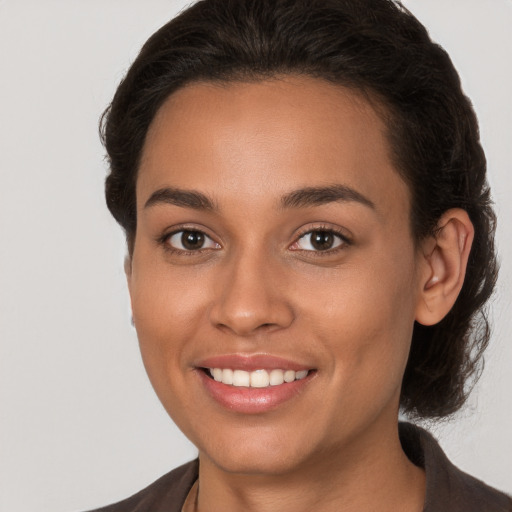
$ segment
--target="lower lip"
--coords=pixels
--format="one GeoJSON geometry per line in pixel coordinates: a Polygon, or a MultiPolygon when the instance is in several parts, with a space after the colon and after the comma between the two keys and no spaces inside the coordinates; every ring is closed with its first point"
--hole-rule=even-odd
{"type": "Polygon", "coordinates": [[[238,387],[224,384],[213,379],[206,375],[205,371],[199,370],[197,372],[210,396],[220,405],[232,411],[247,414],[255,414],[267,412],[275,409],[287,402],[291,400],[303,391],[310,382],[314,372],[310,372],[305,378],[280,385],[262,388],[238,387]]]}

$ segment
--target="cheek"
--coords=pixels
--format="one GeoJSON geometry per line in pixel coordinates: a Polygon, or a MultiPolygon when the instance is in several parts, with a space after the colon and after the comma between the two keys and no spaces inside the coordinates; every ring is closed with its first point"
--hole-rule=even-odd
{"type": "Polygon", "coordinates": [[[169,268],[158,269],[145,266],[142,273],[135,273],[131,288],[133,314],[143,363],[150,381],[159,399],[169,414],[178,425],[186,426],[187,406],[180,397],[188,396],[187,379],[191,369],[188,365],[190,361],[190,340],[197,339],[201,316],[204,310],[202,304],[205,300],[204,294],[200,293],[198,284],[177,275],[169,275],[169,268]]]}
{"type": "Polygon", "coordinates": [[[354,390],[362,398],[360,391],[367,389],[371,398],[373,393],[391,393],[400,385],[407,360],[414,322],[414,289],[415,275],[413,258],[402,255],[397,252],[392,258],[367,258],[365,264],[339,270],[334,278],[323,280],[323,287],[309,285],[309,308],[304,310],[302,316],[330,356],[332,374],[338,385],[354,390]]]}
{"type": "Polygon", "coordinates": [[[130,285],[133,315],[143,360],[152,382],[177,374],[177,369],[181,369],[187,360],[184,356],[189,346],[187,340],[195,339],[207,308],[208,296],[206,292],[204,271],[199,270],[191,271],[185,267],[174,269],[163,261],[152,258],[151,254],[146,255],[142,254],[134,255],[130,285]]]}

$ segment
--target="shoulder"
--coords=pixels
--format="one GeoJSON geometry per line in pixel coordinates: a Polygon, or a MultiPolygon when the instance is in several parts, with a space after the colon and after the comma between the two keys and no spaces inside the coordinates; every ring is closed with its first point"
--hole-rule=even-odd
{"type": "Polygon", "coordinates": [[[446,510],[453,512],[480,512],[484,510],[488,512],[512,512],[512,498],[462,471],[450,462],[433,436],[425,430],[413,425],[404,423],[400,425],[400,437],[404,450],[413,463],[425,469],[427,486],[424,512],[440,512],[446,510]]]}
{"type": "Polygon", "coordinates": [[[134,495],[122,501],[90,512],[169,512],[180,512],[187,495],[198,475],[198,461],[194,460],[171,471],[134,495]]]}

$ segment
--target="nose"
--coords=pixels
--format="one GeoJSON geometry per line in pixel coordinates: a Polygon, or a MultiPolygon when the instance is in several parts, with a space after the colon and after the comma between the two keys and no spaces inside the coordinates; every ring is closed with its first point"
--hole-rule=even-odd
{"type": "Polygon", "coordinates": [[[263,332],[269,332],[289,327],[294,319],[294,313],[288,296],[286,280],[283,270],[273,266],[269,258],[262,257],[239,257],[236,262],[231,262],[225,266],[217,283],[215,301],[210,311],[210,320],[214,326],[220,329],[229,331],[239,336],[247,337],[263,332]]]}

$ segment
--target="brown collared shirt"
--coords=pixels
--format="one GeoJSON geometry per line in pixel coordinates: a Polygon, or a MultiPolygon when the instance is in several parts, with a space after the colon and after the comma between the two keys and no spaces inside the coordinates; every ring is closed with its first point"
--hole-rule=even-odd
{"type": "MultiPolygon", "coordinates": [[[[512,512],[512,498],[488,486],[479,480],[459,470],[448,459],[433,436],[423,429],[408,423],[400,423],[399,428],[400,438],[404,451],[413,463],[425,469],[426,477],[426,494],[424,512],[512,512]]],[[[180,512],[191,488],[198,477],[198,459],[173,470],[133,496],[118,503],[90,512],[180,512]]]]}

